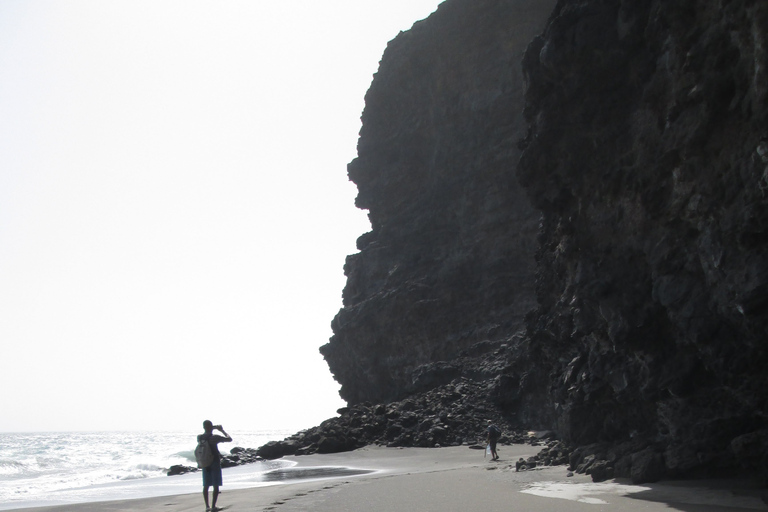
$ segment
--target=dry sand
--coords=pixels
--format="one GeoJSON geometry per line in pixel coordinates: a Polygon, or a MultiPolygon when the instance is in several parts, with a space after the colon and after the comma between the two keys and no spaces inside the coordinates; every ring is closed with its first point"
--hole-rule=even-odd
{"type": "MultiPolygon", "coordinates": [[[[502,446],[498,449],[502,460],[495,462],[483,458],[483,452],[462,447],[432,449],[371,447],[340,454],[307,456],[290,458],[298,462],[295,470],[311,474],[325,472],[325,468],[347,468],[376,470],[367,474],[316,479],[291,479],[277,485],[230,491],[224,487],[218,503],[220,509],[229,512],[289,512],[302,511],[325,512],[388,512],[392,511],[443,512],[481,510],[485,512],[508,511],[570,512],[589,511],[673,511],[696,512],[768,510],[760,496],[761,490],[741,482],[673,482],[635,486],[615,481],[596,484],[586,475],[568,476],[564,466],[515,473],[514,463],[518,458],[532,456],[538,448],[527,446],[502,446]]],[[[22,509],[26,512],[122,512],[126,511],[205,512],[202,496],[197,494],[109,502],[22,509]]]]}

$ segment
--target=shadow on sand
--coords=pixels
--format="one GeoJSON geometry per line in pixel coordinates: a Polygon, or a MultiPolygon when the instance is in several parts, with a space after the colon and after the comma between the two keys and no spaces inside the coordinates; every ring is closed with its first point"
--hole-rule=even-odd
{"type": "Polygon", "coordinates": [[[711,481],[695,481],[667,482],[655,484],[643,484],[646,490],[629,494],[627,497],[639,500],[663,503],[673,510],[684,512],[743,512],[747,510],[757,510],[768,511],[768,505],[765,500],[768,496],[765,489],[760,485],[753,482],[741,481],[709,480],[711,481]]]}

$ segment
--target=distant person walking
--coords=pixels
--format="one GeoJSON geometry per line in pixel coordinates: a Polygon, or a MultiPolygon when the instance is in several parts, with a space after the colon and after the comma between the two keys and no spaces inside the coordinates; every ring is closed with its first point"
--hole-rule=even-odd
{"type": "Polygon", "coordinates": [[[216,506],[219,493],[219,487],[223,485],[222,478],[221,457],[217,444],[224,442],[231,442],[232,438],[224,431],[221,425],[214,426],[210,420],[204,420],[203,425],[205,432],[197,437],[198,443],[205,441],[209,444],[214,456],[211,464],[206,467],[202,468],[203,482],[203,492],[206,508],[206,512],[214,512],[218,510],[216,506]],[[211,486],[213,487],[212,501],[209,507],[208,491],[211,486]],[[214,429],[220,431],[223,436],[213,434],[214,429]]]}
{"type": "Polygon", "coordinates": [[[501,431],[498,427],[493,424],[492,420],[488,420],[488,426],[486,430],[487,436],[487,442],[490,447],[492,458],[494,461],[499,459],[496,449],[498,439],[501,435],[501,431]]]}

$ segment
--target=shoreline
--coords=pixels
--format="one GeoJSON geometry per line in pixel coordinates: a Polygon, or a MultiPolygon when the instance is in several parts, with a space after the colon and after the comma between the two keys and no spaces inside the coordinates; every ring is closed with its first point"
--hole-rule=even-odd
{"type": "MultiPolygon", "coordinates": [[[[372,446],[353,451],[333,454],[284,457],[294,464],[289,471],[298,471],[313,478],[286,478],[277,483],[244,489],[228,490],[226,473],[218,505],[223,510],[234,512],[261,510],[275,512],[362,510],[369,512],[382,512],[415,507],[422,511],[444,511],[482,508],[490,512],[514,509],[548,512],[611,510],[710,512],[716,511],[768,510],[761,498],[761,490],[742,481],[680,481],[638,485],[632,485],[614,480],[596,484],[586,475],[569,476],[565,466],[544,467],[515,473],[515,461],[535,454],[538,448],[526,445],[499,446],[501,460],[494,462],[483,458],[483,452],[466,446],[441,448],[388,448],[372,446]],[[333,474],[332,468],[369,472],[354,475],[344,471],[333,474]]],[[[10,509],[19,512],[106,512],[151,511],[183,512],[204,510],[201,492],[149,498],[10,509]]]]}

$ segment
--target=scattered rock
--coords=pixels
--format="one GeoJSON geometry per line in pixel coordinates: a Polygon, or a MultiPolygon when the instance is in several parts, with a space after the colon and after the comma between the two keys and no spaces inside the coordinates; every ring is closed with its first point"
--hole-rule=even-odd
{"type": "Polygon", "coordinates": [[[172,476],[184,474],[191,472],[199,471],[197,467],[186,466],[182,465],[174,465],[169,468],[167,472],[167,476],[172,476]]]}
{"type": "Polygon", "coordinates": [[[549,464],[562,464],[567,456],[567,451],[563,443],[550,439],[551,435],[542,436],[541,440],[535,436],[527,436],[527,430],[516,428],[505,419],[493,402],[484,383],[464,378],[460,378],[434,389],[413,396],[403,401],[386,404],[364,404],[351,405],[343,409],[340,416],[326,420],[320,425],[295,434],[282,441],[272,441],[256,450],[256,454],[268,460],[288,455],[302,455],[314,453],[333,453],[353,450],[371,444],[395,447],[427,447],[468,445],[472,449],[485,449],[485,432],[487,421],[491,420],[501,428],[503,433],[499,444],[524,443],[544,443],[552,455],[548,457],[549,464]]]}

